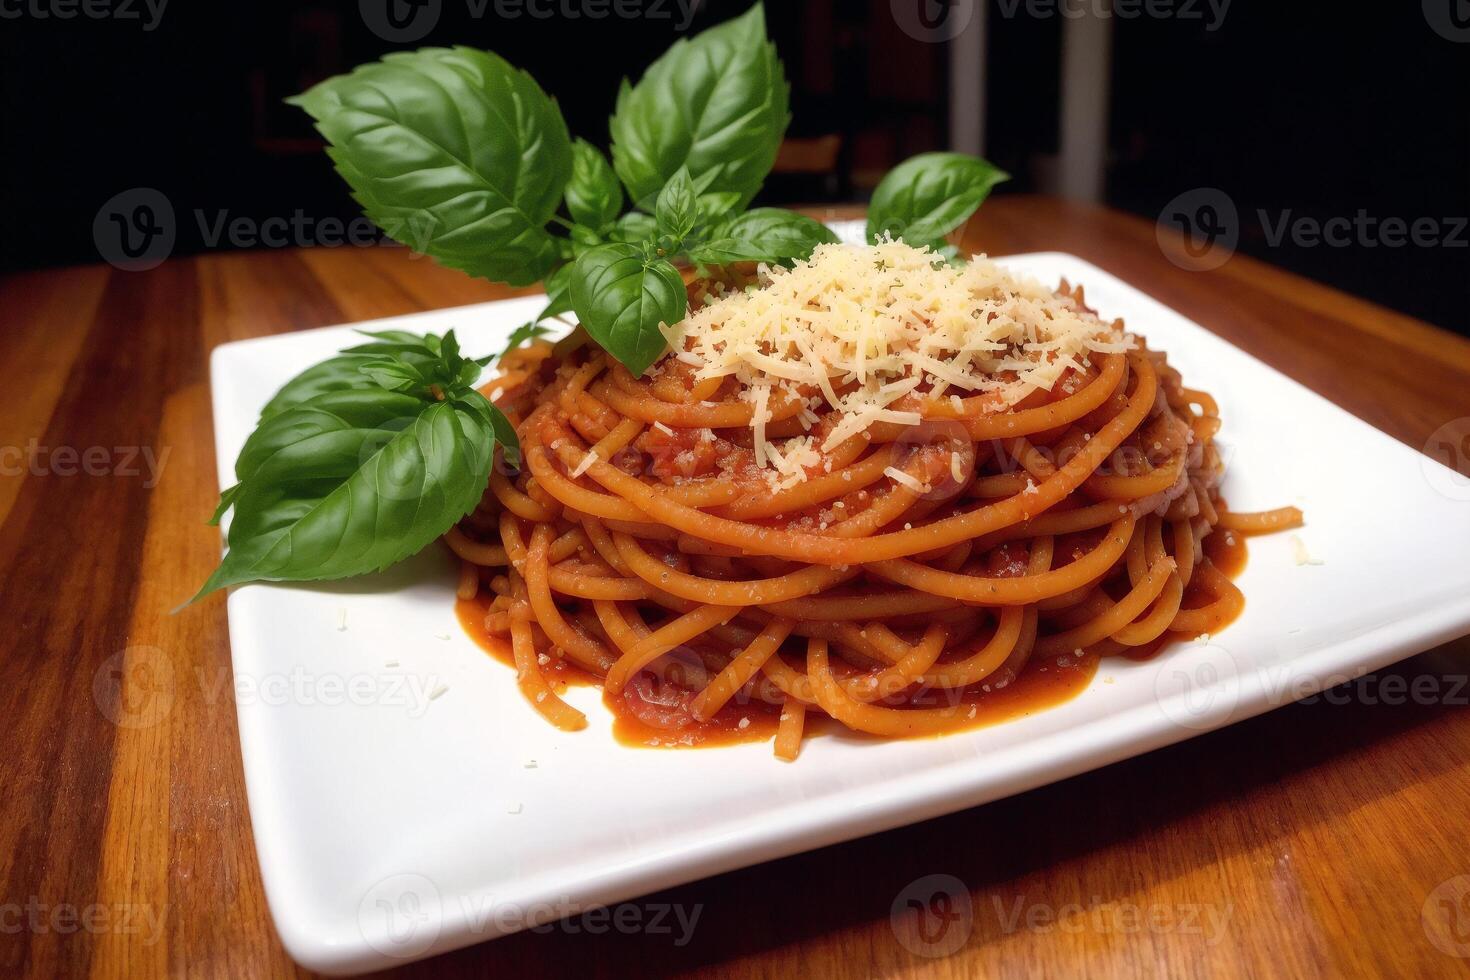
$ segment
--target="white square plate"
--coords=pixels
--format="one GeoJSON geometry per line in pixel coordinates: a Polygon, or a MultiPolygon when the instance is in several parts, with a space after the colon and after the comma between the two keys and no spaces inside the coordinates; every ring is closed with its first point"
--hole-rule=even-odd
{"type": "MultiPolygon", "coordinates": [[[[1121,316],[1222,406],[1222,444],[1233,449],[1224,493],[1238,510],[1298,503],[1308,516],[1300,537],[1319,564],[1302,564],[1289,534],[1255,539],[1240,585],[1249,600],[1243,616],[1218,638],[1183,645],[1152,662],[1104,661],[1091,687],[1066,705],[992,727],[937,739],[886,742],[839,737],[811,739],[794,765],[774,761],[769,743],[689,751],[640,750],[617,744],[597,689],[573,688],[568,697],[592,722],[582,733],[559,733],[524,704],[509,670],[463,635],[454,616],[454,566],[438,548],[374,578],[312,587],[248,586],[233,590],[228,611],[248,796],[269,904],[285,945],[299,963],[338,975],[381,968],[496,937],[567,913],[969,807],[1073,775],[1249,717],[1470,631],[1470,481],[1412,451],[1107,273],[1073,256],[1047,252],[1004,259],[1006,265],[1054,284],[1061,276],[1085,285],[1089,301],[1106,317],[1121,316]]],[[[221,486],[231,484],[233,463],[263,404],[292,374],[356,341],[352,326],[343,326],[228,344],[213,351],[211,368],[221,486]]],[[[543,304],[534,297],[394,318],[374,325],[425,332],[455,328],[467,353],[492,352],[543,304]]]]}

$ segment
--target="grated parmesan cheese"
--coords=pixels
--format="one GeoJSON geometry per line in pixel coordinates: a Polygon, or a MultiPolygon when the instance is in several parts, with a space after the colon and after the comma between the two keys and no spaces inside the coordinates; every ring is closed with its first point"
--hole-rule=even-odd
{"type": "Polygon", "coordinates": [[[1293,552],[1294,561],[1297,566],[1323,566],[1326,562],[1319,558],[1313,557],[1306,544],[1298,535],[1292,534],[1289,539],[1293,552]]]}
{"type": "Polygon", "coordinates": [[[926,488],[917,478],[893,466],[884,468],[884,474],[897,483],[917,493],[924,493],[926,488]]]}
{"type": "MultiPolygon", "coordinates": [[[[873,246],[824,244],[790,269],[760,266],[757,288],[717,293],[678,324],[662,328],[676,359],[693,367],[699,380],[732,377],[739,381],[739,397],[751,404],[755,461],[777,489],[802,482],[824,453],[881,421],[912,427],[922,422],[921,405],[940,402],[946,387],[966,391],[1001,412],[1035,390],[1051,390],[1068,371],[1083,368],[1091,354],[1131,350],[1133,340],[1034,279],[1013,275],[982,255],[958,267],[939,261],[931,250],[885,240],[873,246]],[[775,444],[765,436],[775,397],[804,403],[796,418],[805,431],[815,425],[817,403],[840,415],[817,446],[810,434],[775,444]]],[[[960,395],[950,394],[947,403],[958,414],[966,409],[960,395]]]]}
{"type": "Polygon", "coordinates": [[[581,477],[591,466],[598,458],[595,452],[589,450],[571,473],[572,478],[581,477]]]}

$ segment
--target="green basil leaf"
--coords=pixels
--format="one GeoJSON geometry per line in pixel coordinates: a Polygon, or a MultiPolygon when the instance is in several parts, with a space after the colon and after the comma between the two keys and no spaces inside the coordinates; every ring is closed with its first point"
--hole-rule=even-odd
{"type": "Polygon", "coordinates": [[[374,383],[387,389],[403,391],[416,390],[423,397],[436,397],[473,385],[481,373],[481,369],[491,358],[470,359],[463,357],[454,331],[450,330],[442,337],[434,334],[416,335],[398,331],[364,334],[376,338],[373,342],[346,349],[344,355],[369,355],[358,369],[374,383]]]}
{"type": "Polygon", "coordinates": [[[243,486],[239,482],[232,486],[222,491],[218,505],[211,518],[207,521],[208,526],[218,526],[225,513],[233,506],[234,500],[243,486]]]}
{"type": "Polygon", "coordinates": [[[491,358],[469,359],[462,356],[457,338],[453,329],[443,336],[392,331],[357,331],[373,339],[303,371],[285,385],[262,410],[260,423],[252,441],[269,429],[267,423],[284,412],[330,393],[382,389],[411,393],[426,401],[453,395],[473,385],[491,358]]]}
{"type": "Polygon", "coordinates": [[[600,233],[616,220],[621,211],[624,198],[621,184],[604,156],[596,147],[582,139],[576,139],[572,146],[572,172],[565,190],[565,197],[569,213],[575,222],[600,233]]]}
{"type": "Polygon", "coordinates": [[[633,210],[621,216],[615,224],[611,237],[615,242],[636,243],[651,239],[657,234],[657,224],[655,219],[649,214],[633,210]]]}
{"type": "Polygon", "coordinates": [[[648,68],[636,86],[623,81],[611,123],[613,166],[639,209],[652,209],[658,193],[682,165],[697,180],[714,175],[701,191],[736,192],[741,207],[753,197],[771,168],[789,120],[789,89],[775,47],[767,39],[763,6],[758,3],[747,13],[689,39],[681,39],[648,68]]]}
{"type": "Polygon", "coordinates": [[[441,336],[389,331],[368,334],[372,341],[329,361],[330,373],[319,365],[297,376],[274,400],[276,409],[262,420],[246,442],[235,465],[238,483],[223,492],[211,524],[233,508],[228,555],[198,595],[244,581],[340,578],[375,570],[417,551],[475,506],[483,492],[497,444],[511,465],[519,465],[519,445],[513,425],[473,386],[488,358],[465,358],[453,330],[441,336]],[[348,367],[356,371],[355,387],[332,387],[299,401],[311,384],[326,379],[343,382],[348,367]]]}
{"type": "Polygon", "coordinates": [[[771,261],[765,250],[751,243],[728,237],[720,237],[702,244],[688,253],[690,260],[699,266],[722,266],[745,261],[760,262],[771,261]]]}
{"type": "Polygon", "coordinates": [[[420,335],[408,331],[392,330],[371,331],[359,329],[354,331],[366,337],[373,338],[373,342],[346,349],[349,352],[379,352],[405,345],[427,348],[437,353],[438,347],[438,338],[433,335],[420,335]]]}
{"type": "Polygon", "coordinates": [[[574,267],[574,263],[567,263],[556,270],[544,283],[549,301],[536,318],[537,323],[550,317],[559,315],[572,310],[570,287],[574,267]]]}
{"type": "Polygon", "coordinates": [[[815,247],[823,243],[836,243],[839,239],[831,229],[815,219],[779,208],[760,208],[741,214],[718,228],[718,237],[690,251],[690,258],[700,264],[721,265],[739,261],[786,262],[809,258],[815,247]]]}
{"type": "Polygon", "coordinates": [[[1010,179],[1008,175],[983,159],[958,153],[936,152],[915,156],[897,166],[884,177],[874,192],[869,208],[867,228],[868,240],[872,242],[885,233],[914,245],[935,243],[964,222],[976,211],[997,183],[1010,179]]]}
{"type": "Polygon", "coordinates": [[[261,411],[261,420],[271,418],[290,408],[330,391],[359,389],[376,387],[374,381],[360,370],[363,366],[377,359],[373,354],[345,353],[312,366],[299,374],[284,385],[261,411]]]}
{"type": "Polygon", "coordinates": [[[694,228],[698,218],[698,202],[694,185],[687,168],[681,166],[658,195],[655,207],[655,218],[659,234],[665,236],[677,243],[682,243],[694,228]]]}
{"type": "Polygon", "coordinates": [[[737,192],[729,191],[706,192],[699,196],[698,209],[701,219],[707,224],[712,223],[728,215],[741,206],[741,197],[737,192]]]}
{"type": "Polygon", "coordinates": [[[457,410],[475,413],[484,423],[489,425],[494,435],[495,443],[501,448],[507,465],[513,468],[519,468],[521,458],[517,433],[509,419],[484,396],[477,392],[470,392],[461,397],[454,399],[453,403],[457,410]]]}
{"type": "MultiPolygon", "coordinates": [[[[327,429],[307,424],[300,439],[279,445],[271,455],[259,461],[234,499],[235,517],[229,530],[229,553],[195,598],[227,586],[254,581],[300,581],[342,578],[381,570],[423,549],[477,505],[485,490],[494,456],[495,432],[484,407],[473,406],[473,398],[424,404],[415,400],[417,411],[409,416],[398,415],[404,396],[379,390],[376,414],[363,402],[353,423],[327,429]]],[[[300,406],[282,415],[320,412],[319,408],[300,406]]]]}
{"type": "Polygon", "coordinates": [[[330,145],[327,151],[367,214],[389,234],[446,265],[488,279],[524,286],[545,276],[560,258],[560,244],[545,228],[561,200],[572,171],[571,141],[557,105],[532,79],[492,53],[461,47],[394,53],[343,76],[331,78],[291,101],[308,111],[330,145]]]}
{"type": "Polygon", "coordinates": [[[581,324],[593,339],[638,377],[665,351],[666,343],[658,325],[678,323],[686,314],[688,302],[687,290],[679,272],[667,259],[646,257],[643,248],[630,243],[612,243],[589,250],[577,260],[571,281],[572,303],[581,324]]]}
{"type": "Polygon", "coordinates": [[[380,387],[390,391],[419,393],[421,391],[425,393],[434,380],[404,359],[375,359],[362,366],[361,371],[380,387]]]}
{"type": "MultiPolygon", "coordinates": [[[[439,353],[449,364],[456,364],[464,360],[460,354],[460,349],[455,332],[451,329],[441,337],[437,338],[439,343],[439,353]]],[[[435,339],[435,335],[425,335],[425,342],[430,343],[435,339]]]]}
{"type": "Polygon", "coordinates": [[[438,357],[438,337],[428,338],[405,331],[388,330],[375,332],[357,331],[373,339],[369,342],[345,349],[341,354],[308,368],[287,382],[262,409],[261,418],[266,419],[284,410],[328,391],[375,387],[375,382],[361,371],[362,366],[384,355],[409,352],[426,359],[438,357]],[[429,347],[430,338],[435,346],[429,347]]]}
{"type": "Polygon", "coordinates": [[[573,246],[574,256],[587,248],[603,243],[604,239],[601,233],[591,227],[578,223],[574,223],[569,230],[570,240],[573,246]]]}
{"type": "Polygon", "coordinates": [[[236,461],[236,478],[242,484],[250,483],[264,462],[283,449],[309,440],[320,434],[347,429],[363,429],[379,427],[387,420],[412,418],[433,402],[404,392],[390,392],[374,384],[368,388],[328,392],[263,421],[247,439],[236,461]]]}

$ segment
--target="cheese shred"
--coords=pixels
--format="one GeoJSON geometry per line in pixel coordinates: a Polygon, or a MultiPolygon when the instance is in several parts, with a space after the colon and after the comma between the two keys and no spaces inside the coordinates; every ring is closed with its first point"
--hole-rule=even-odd
{"type": "Polygon", "coordinates": [[[982,255],[956,266],[928,249],[885,240],[873,246],[823,244],[791,268],[760,266],[754,288],[718,292],[680,323],[663,329],[677,360],[695,367],[699,380],[733,376],[740,384],[739,397],[751,404],[756,464],[772,471],[773,485],[788,486],[806,479],[806,470],[827,451],[879,421],[915,426],[922,420],[921,403],[939,400],[946,389],[959,389],[968,395],[948,394],[949,405],[967,410],[1003,411],[1036,390],[1052,390],[1069,372],[1084,368],[1091,353],[1115,353],[1133,348],[1133,340],[1038,281],[1011,273],[982,255]],[[810,437],[797,437],[778,447],[765,436],[777,392],[785,399],[818,398],[841,416],[817,446],[810,437]]]}

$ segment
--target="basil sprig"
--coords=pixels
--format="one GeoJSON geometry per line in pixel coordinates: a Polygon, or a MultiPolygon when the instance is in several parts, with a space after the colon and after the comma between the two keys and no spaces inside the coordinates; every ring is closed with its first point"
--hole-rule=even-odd
{"type": "Polygon", "coordinates": [[[711,238],[689,250],[691,259],[702,265],[723,265],[739,261],[788,262],[794,257],[807,258],[818,244],[838,242],[838,238],[827,226],[812,218],[779,208],[758,208],[746,212],[718,226],[711,238]]]}
{"type": "Polygon", "coordinates": [[[596,147],[581,138],[573,143],[573,165],[571,177],[565,189],[565,197],[568,211],[574,222],[587,228],[597,235],[606,234],[622,212],[624,200],[622,186],[603,154],[596,147]]]}
{"type": "Polygon", "coordinates": [[[658,194],[654,209],[655,225],[659,235],[659,247],[665,251],[681,251],[685,238],[693,233],[701,217],[697,191],[686,167],[681,167],[669,180],[658,194]]]}
{"type": "Polygon", "coordinates": [[[683,318],[688,302],[686,286],[680,273],[668,260],[651,253],[648,248],[626,243],[605,244],[583,254],[577,261],[572,280],[572,300],[584,329],[609,351],[616,351],[619,359],[636,377],[649,367],[664,351],[666,344],[659,324],[675,324],[683,318]]]}
{"type": "Polygon", "coordinates": [[[789,121],[789,87],[774,45],[767,38],[763,6],[758,3],[745,14],[688,40],[680,39],[647,69],[636,86],[624,80],[610,124],[613,165],[635,204],[646,212],[652,209],[662,187],[684,166],[695,179],[709,177],[708,191],[734,193],[736,205],[742,207],[756,194],[771,168],[789,121]]]}
{"type": "Polygon", "coordinates": [[[938,152],[917,155],[900,164],[886,175],[875,190],[868,209],[867,234],[870,243],[885,234],[914,246],[928,246],[941,250],[945,235],[957,228],[977,210],[997,183],[1009,179],[1009,175],[980,158],[957,153],[938,152]]]}
{"type": "Polygon", "coordinates": [[[472,387],[487,359],[464,358],[452,330],[440,338],[387,331],[297,375],[271,400],[236,461],[237,483],[223,492],[213,523],[233,508],[226,556],[195,598],[232,585],[255,581],[301,581],[337,579],[378,571],[420,551],[471,511],[484,494],[497,445],[513,465],[518,463],[518,443],[512,426],[500,411],[472,387]]]}
{"type": "MultiPolygon", "coordinates": [[[[511,335],[508,350],[545,333],[541,320],[572,312],[591,337],[637,375],[665,351],[663,328],[686,315],[688,300],[682,269],[746,262],[793,263],[837,236],[814,219],[776,208],[746,209],[770,170],[789,121],[789,89],[758,2],[748,13],[672,46],[635,84],[623,82],[611,121],[611,160],[586,140],[572,140],[556,103],[531,78],[492,53],[461,47],[396,53],[314,87],[291,101],[308,112],[329,144],[328,154],[368,216],[391,236],[453,268],[515,286],[545,280],[546,308],[511,335]]],[[[213,523],[232,509],[228,553],[198,595],[243,582],[337,579],[383,569],[428,545],[474,508],[485,490],[497,445],[512,464],[519,463],[516,436],[507,418],[472,387],[488,358],[465,359],[452,332],[438,338],[385,330],[298,374],[271,399],[236,463],[237,483],[223,491],[213,523]]],[[[954,154],[924,154],[897,167],[876,189],[870,211],[869,240],[886,235],[938,249],[1005,175],[981,159],[954,154]]]]}
{"type": "MultiPolygon", "coordinates": [[[[610,122],[611,158],[586,140],[572,140],[556,103],[529,77],[494,54],[462,47],[401,52],[319,84],[291,101],[308,111],[330,144],[328,153],[368,215],[390,235],[456,269],[517,286],[544,279],[549,301],[540,314],[513,335],[511,348],[540,333],[545,318],[573,312],[592,338],[635,374],[644,371],[664,350],[662,326],[679,321],[688,311],[682,266],[698,269],[746,261],[790,264],[837,237],[816,220],[777,208],[747,209],[773,163],[789,121],[789,87],[758,2],[745,14],[675,44],[633,83],[623,81],[610,122]]],[[[943,238],[966,219],[1005,175],[983,160],[950,152],[915,156],[891,172],[877,187],[870,210],[869,241],[884,234],[953,255],[943,238]]],[[[372,352],[353,350],[311,369],[271,410],[289,407],[318,394],[361,386],[372,352]]],[[[376,368],[379,387],[419,383],[408,367],[376,368]]]]}
{"type": "Polygon", "coordinates": [[[368,216],[389,234],[446,265],[479,276],[518,285],[533,283],[551,272],[561,258],[557,240],[546,230],[572,173],[572,148],[566,125],[554,101],[531,78],[492,53],[459,47],[391,53],[381,61],[323,82],[290,101],[306,110],[330,145],[327,151],[368,216]]]}

